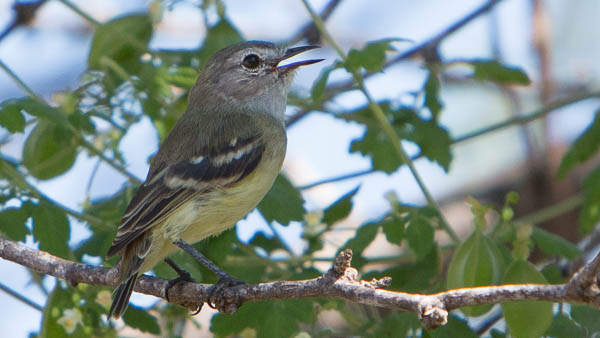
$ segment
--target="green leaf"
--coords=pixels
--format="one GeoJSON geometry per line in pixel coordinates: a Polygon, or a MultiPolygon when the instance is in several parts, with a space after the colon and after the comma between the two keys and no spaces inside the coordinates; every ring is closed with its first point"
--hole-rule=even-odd
{"type": "Polygon", "coordinates": [[[600,110],[596,111],[594,120],[573,143],[567,152],[563,157],[558,171],[558,175],[561,179],[576,166],[585,162],[598,152],[600,145],[600,110]]]}
{"type": "MultiPolygon", "coordinates": [[[[413,108],[405,107],[393,108],[390,102],[385,101],[378,104],[385,113],[400,139],[408,140],[417,144],[424,156],[440,165],[447,171],[452,158],[450,147],[452,141],[446,129],[442,127],[434,120],[423,120],[413,108]]],[[[402,163],[394,147],[387,136],[382,130],[379,123],[374,117],[369,107],[363,107],[352,112],[337,116],[349,121],[354,121],[366,125],[367,129],[363,137],[352,140],[350,151],[360,153],[371,158],[372,167],[376,170],[380,170],[389,173],[394,172],[402,163]]]]}
{"type": "Polygon", "coordinates": [[[332,225],[338,221],[343,219],[347,217],[350,213],[352,208],[352,199],[361,186],[357,186],[357,187],[345,194],[337,200],[324,210],[324,215],[323,220],[327,225],[332,225]]]}
{"type": "Polygon", "coordinates": [[[404,239],[404,232],[406,220],[398,217],[392,216],[390,219],[386,219],[381,223],[382,229],[388,241],[395,244],[400,245],[402,240],[404,239]]]}
{"type": "Polygon", "coordinates": [[[59,283],[57,283],[54,289],[49,295],[46,306],[44,308],[40,332],[40,337],[56,338],[65,337],[69,337],[64,327],[57,322],[64,313],[63,311],[68,308],[72,308],[74,305],[72,301],[72,293],[66,291],[61,288],[59,283]]]}
{"type": "Polygon", "coordinates": [[[541,272],[546,280],[551,284],[560,284],[565,282],[565,277],[563,274],[562,269],[558,264],[552,263],[553,264],[548,264],[546,265],[542,268],[541,272]]]}
{"type": "Polygon", "coordinates": [[[43,120],[39,120],[39,122],[29,135],[25,143],[23,150],[23,162],[30,174],[39,179],[49,179],[59,175],[70,169],[74,162],[77,154],[77,144],[74,135],[65,127],[43,120]]]}
{"type": "Polygon", "coordinates": [[[359,269],[367,262],[362,255],[363,252],[371,243],[374,240],[379,228],[379,223],[371,223],[369,224],[363,225],[357,229],[354,237],[349,240],[343,245],[340,247],[340,251],[346,249],[351,249],[353,252],[353,266],[359,269]]]}
{"type": "MultiPolygon", "coordinates": [[[[117,18],[109,21],[99,26],[96,30],[93,37],[88,60],[88,65],[89,69],[98,70],[102,70],[106,69],[106,59],[111,60],[123,68],[130,74],[136,74],[141,68],[140,57],[147,52],[147,46],[150,40],[152,33],[152,22],[150,17],[145,14],[135,14],[117,18]]],[[[123,79],[119,79],[118,83],[122,82],[123,79]]]]}
{"type": "Polygon", "coordinates": [[[475,60],[467,62],[474,67],[474,72],[473,77],[478,80],[486,81],[490,81],[502,84],[510,84],[529,85],[531,82],[527,75],[521,68],[513,66],[504,65],[496,61],[490,60],[475,60]]]}
{"type": "Polygon", "coordinates": [[[545,253],[549,255],[556,255],[564,257],[570,260],[573,260],[581,255],[581,251],[577,246],[561,237],[548,232],[538,227],[534,227],[533,230],[532,237],[541,250],[545,253]]]}
{"type": "Polygon", "coordinates": [[[479,336],[474,332],[473,332],[465,320],[460,318],[455,315],[449,315],[447,324],[437,329],[432,331],[428,331],[431,337],[438,338],[447,338],[462,337],[460,338],[472,337],[474,338],[479,336]]]}
{"type": "Polygon", "coordinates": [[[383,39],[370,42],[361,50],[353,49],[348,53],[348,56],[344,65],[349,72],[356,72],[361,67],[362,67],[371,72],[376,72],[381,70],[385,64],[386,57],[385,55],[386,51],[394,50],[390,45],[393,41],[398,41],[401,39],[383,39]]]}
{"type": "MultiPolygon", "coordinates": [[[[480,231],[476,231],[457,248],[449,265],[447,279],[447,288],[452,289],[477,286],[492,285],[500,283],[504,272],[504,262],[501,253],[495,243],[485,236],[480,231]]],[[[459,309],[468,316],[480,316],[488,312],[493,306],[493,304],[468,307],[459,309]]]]}
{"type": "Polygon", "coordinates": [[[2,111],[6,110],[8,111],[25,112],[31,115],[45,119],[58,124],[61,124],[65,122],[65,117],[60,110],[34,98],[30,97],[24,97],[22,98],[5,100],[1,106],[2,111]]]}
{"type": "Polygon", "coordinates": [[[559,338],[586,337],[584,333],[582,328],[576,324],[576,323],[563,313],[560,313],[554,318],[550,327],[546,332],[544,336],[549,336],[559,338]]]}
{"type": "Polygon", "coordinates": [[[68,244],[70,233],[69,222],[66,215],[62,210],[50,203],[42,201],[33,208],[33,232],[34,240],[40,242],[40,249],[49,253],[66,259],[70,259],[70,250],[68,244]]]}
{"type": "Polygon", "coordinates": [[[18,208],[10,207],[0,211],[0,232],[6,235],[10,239],[14,241],[24,241],[27,234],[29,234],[29,231],[25,225],[26,220],[30,217],[29,213],[23,208],[18,208]]]}
{"type": "MultiPolygon", "coordinates": [[[[501,304],[507,325],[512,336],[517,337],[539,337],[550,327],[553,317],[552,302],[520,301],[522,302],[507,302],[501,304]]],[[[542,274],[529,262],[522,260],[515,260],[507,269],[503,282],[505,284],[533,283],[546,284],[546,281],[542,274]]]]}
{"type": "Polygon", "coordinates": [[[202,65],[206,64],[209,57],[219,50],[225,47],[244,40],[239,31],[226,19],[221,19],[217,24],[209,28],[201,50],[198,56],[202,65]]]}
{"type": "Polygon", "coordinates": [[[212,318],[210,329],[212,333],[222,337],[234,335],[248,328],[254,329],[256,333],[256,337],[293,337],[300,329],[298,324],[301,322],[306,323],[314,321],[316,315],[311,300],[280,300],[275,302],[267,301],[247,303],[239,309],[237,313],[233,315],[228,315],[219,313],[212,318]]]}
{"type": "MultiPolygon", "coordinates": [[[[434,245],[428,254],[420,260],[414,263],[404,264],[398,264],[393,267],[380,272],[365,273],[362,280],[369,280],[373,278],[380,278],[383,276],[388,276],[392,278],[392,283],[389,289],[396,290],[401,290],[404,292],[413,292],[422,293],[430,291],[430,287],[433,280],[438,277],[438,272],[440,263],[438,247],[434,245]]],[[[354,258],[353,265],[354,267],[354,258]]]]}
{"type": "Polygon", "coordinates": [[[437,118],[443,107],[443,105],[439,97],[440,85],[440,81],[438,77],[438,73],[431,69],[430,68],[429,73],[427,80],[425,84],[425,106],[429,109],[432,114],[433,120],[437,120],[437,118]]]}
{"type": "Polygon", "coordinates": [[[169,84],[182,88],[187,89],[191,88],[194,84],[199,74],[198,70],[194,68],[190,67],[176,67],[169,70],[167,73],[163,75],[164,80],[169,84]]]}
{"type": "Polygon", "coordinates": [[[419,323],[417,318],[415,314],[409,313],[389,313],[379,325],[375,334],[374,337],[393,337],[398,338],[407,337],[408,330],[414,327],[419,327],[419,323]]]}
{"type": "Polygon", "coordinates": [[[590,307],[586,305],[571,305],[571,317],[585,329],[587,333],[586,337],[593,337],[595,333],[600,333],[600,321],[598,320],[600,317],[600,310],[590,307]]]}
{"type": "Polygon", "coordinates": [[[317,80],[313,84],[311,91],[311,97],[314,103],[317,103],[321,101],[330,73],[334,70],[342,67],[343,65],[338,60],[335,63],[329,66],[323,68],[317,80]]]}
{"type": "Polygon", "coordinates": [[[583,207],[580,213],[580,229],[583,233],[587,233],[592,230],[600,219],[600,167],[598,167],[588,174],[583,183],[584,199],[583,207]]]}
{"type": "Polygon", "coordinates": [[[433,247],[434,231],[433,227],[429,223],[425,218],[419,217],[410,220],[406,229],[406,233],[405,233],[408,243],[411,248],[415,253],[417,255],[417,259],[421,259],[427,255],[433,247]]]}
{"type": "Polygon", "coordinates": [[[123,320],[127,325],[140,331],[158,335],[161,331],[156,318],[143,309],[130,304],[128,308],[125,312],[123,316],[123,320]]]}
{"type": "Polygon", "coordinates": [[[292,221],[298,221],[302,220],[305,213],[304,205],[304,201],[298,189],[293,186],[286,177],[280,174],[276,179],[271,189],[264,198],[258,205],[259,210],[268,222],[276,221],[283,225],[289,224],[292,221]]]}
{"type": "Polygon", "coordinates": [[[25,127],[25,116],[21,113],[21,109],[15,105],[7,104],[5,106],[4,102],[0,108],[0,125],[7,129],[10,133],[23,132],[25,127]]]}

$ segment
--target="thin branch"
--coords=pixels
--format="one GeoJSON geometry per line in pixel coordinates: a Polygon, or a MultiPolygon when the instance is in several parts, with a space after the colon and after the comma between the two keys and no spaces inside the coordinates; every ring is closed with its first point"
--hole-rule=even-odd
{"type": "MultiPolygon", "coordinates": [[[[309,44],[318,44],[320,40],[320,32],[312,21],[302,27],[294,36],[289,39],[289,44],[292,45],[301,41],[306,38],[309,44]]],[[[342,1],[340,0],[330,0],[325,7],[321,13],[320,16],[323,21],[327,21],[330,16],[342,1]]]]}
{"type": "MultiPolygon", "coordinates": [[[[447,232],[451,239],[455,242],[459,242],[458,236],[448,223],[443,214],[440,207],[429,191],[413,163],[401,143],[400,139],[379,105],[375,101],[365,86],[364,79],[358,70],[351,72],[356,83],[361,91],[368,101],[368,105],[374,116],[378,121],[382,130],[386,135],[392,144],[400,160],[407,165],[411,172],[420,189],[424,195],[429,205],[438,210],[441,228],[447,232]]],[[[325,40],[333,47],[345,63],[347,59],[346,54],[331,36],[325,27],[323,22],[315,13],[306,0],[302,0],[305,7],[310,14],[317,27],[321,32],[325,40]]]]}
{"type": "Polygon", "coordinates": [[[0,284],[0,290],[1,290],[8,294],[12,296],[23,303],[41,312],[42,312],[44,308],[40,305],[36,303],[17,292],[13,290],[7,286],[1,283],[0,284]]]}
{"type": "Polygon", "coordinates": [[[92,17],[84,11],[71,2],[66,0],[58,0],[73,11],[80,16],[86,21],[92,25],[95,26],[99,26],[101,23],[92,17]]]}
{"type": "MultiPolygon", "coordinates": [[[[596,278],[589,278],[600,268],[600,254],[577,273],[568,283],[559,285],[519,284],[455,289],[428,295],[399,292],[381,289],[391,284],[391,277],[366,281],[359,279],[358,271],[350,266],[352,257],[352,250],[343,250],[336,259],[331,269],[318,278],[296,281],[282,281],[254,284],[246,284],[222,289],[212,297],[218,310],[227,313],[235,313],[244,302],[277,299],[324,298],[344,299],[353,302],[403,311],[417,312],[425,329],[432,329],[443,325],[447,322],[448,312],[461,307],[512,301],[528,300],[579,303],[584,303],[600,308],[600,293],[596,278]]],[[[42,273],[66,280],[72,284],[83,283],[94,285],[115,286],[118,282],[118,270],[69,261],[6,239],[0,236],[0,257],[42,273]]],[[[214,289],[211,285],[183,282],[171,288],[168,293],[171,302],[194,310],[208,299],[214,289]]],[[[165,299],[164,291],[168,281],[160,278],[142,275],[135,287],[134,291],[165,299]]]]}
{"type": "MultiPolygon", "coordinates": [[[[600,98],[600,91],[598,92],[592,92],[577,94],[568,98],[557,100],[542,108],[533,112],[527,113],[481,129],[454,138],[451,143],[453,145],[493,132],[516,125],[522,125],[543,117],[556,110],[581,101],[594,98],[600,98]]],[[[311,183],[298,187],[300,190],[309,189],[324,184],[332,183],[362,176],[376,172],[374,169],[367,169],[328,178],[311,183]]],[[[422,157],[424,155],[420,154],[412,158],[413,161],[422,157]]]]}

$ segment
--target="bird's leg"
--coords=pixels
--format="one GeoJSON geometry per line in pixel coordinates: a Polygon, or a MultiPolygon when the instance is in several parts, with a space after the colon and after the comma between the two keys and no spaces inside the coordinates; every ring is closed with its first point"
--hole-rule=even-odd
{"type": "Polygon", "coordinates": [[[177,265],[174,261],[169,258],[165,258],[164,260],[166,264],[168,264],[178,275],[178,277],[170,280],[169,281],[165,288],[165,297],[168,302],[169,300],[169,291],[172,287],[181,282],[195,282],[195,280],[191,277],[190,273],[186,271],[177,265]]]}
{"type": "Polygon", "coordinates": [[[215,304],[212,299],[217,292],[223,288],[228,287],[244,284],[246,283],[241,280],[231,276],[224,271],[189,244],[184,241],[180,239],[172,243],[174,244],[182,249],[193,257],[208,269],[217,275],[219,279],[217,283],[213,287],[210,293],[208,305],[212,308],[214,308],[213,304],[215,304]]]}

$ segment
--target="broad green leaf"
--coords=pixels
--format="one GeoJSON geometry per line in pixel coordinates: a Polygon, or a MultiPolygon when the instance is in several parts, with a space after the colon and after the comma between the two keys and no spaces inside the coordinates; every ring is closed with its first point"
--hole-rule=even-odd
{"type": "Polygon", "coordinates": [[[571,317],[585,329],[587,333],[586,337],[593,337],[595,334],[600,333],[600,310],[584,305],[571,305],[571,317]]]}
{"type": "Polygon", "coordinates": [[[350,152],[359,152],[363,155],[370,157],[372,169],[380,170],[389,174],[393,172],[403,163],[397,155],[394,147],[385,134],[378,129],[372,128],[368,128],[364,135],[361,139],[356,139],[351,142],[350,152]]]}
{"type": "Polygon", "coordinates": [[[473,77],[478,80],[497,82],[501,84],[511,84],[526,85],[530,84],[530,80],[527,75],[522,69],[518,67],[505,65],[493,60],[475,60],[467,62],[472,65],[474,69],[473,77]]]}
{"type": "Polygon", "coordinates": [[[369,224],[363,225],[357,229],[354,237],[349,240],[344,244],[340,247],[340,251],[346,249],[351,249],[353,252],[353,259],[352,263],[354,267],[360,269],[366,262],[365,258],[362,255],[363,252],[372,242],[374,240],[379,228],[379,224],[375,223],[371,223],[369,224]]]}
{"type": "MultiPolygon", "coordinates": [[[[447,288],[452,289],[477,286],[492,285],[500,283],[504,272],[504,261],[500,252],[495,243],[479,231],[476,231],[457,248],[449,265],[447,279],[447,288]]],[[[488,312],[494,306],[492,304],[460,308],[460,310],[468,316],[480,316],[488,312]]]]}
{"type": "Polygon", "coordinates": [[[161,331],[156,318],[148,313],[145,309],[134,306],[135,305],[130,304],[128,308],[123,315],[123,320],[128,326],[139,330],[143,332],[147,332],[152,334],[159,335],[161,331]]]}
{"type": "Polygon", "coordinates": [[[209,57],[219,50],[225,47],[244,40],[239,31],[226,19],[221,19],[217,24],[209,28],[201,50],[198,56],[202,65],[205,65],[209,57]]]}
{"type": "Polygon", "coordinates": [[[304,201],[300,193],[289,181],[286,177],[280,174],[276,179],[271,189],[264,198],[258,205],[258,209],[268,222],[276,221],[282,225],[286,225],[293,221],[298,221],[302,220],[305,213],[304,205],[304,201]]]}
{"type": "Polygon", "coordinates": [[[280,241],[272,235],[268,236],[262,232],[256,232],[252,238],[248,242],[248,243],[261,248],[265,250],[269,254],[274,250],[278,249],[282,249],[283,247],[280,241]]]}
{"type": "Polygon", "coordinates": [[[70,234],[70,230],[68,218],[62,210],[55,206],[47,202],[42,201],[33,208],[33,232],[34,240],[40,242],[40,250],[45,251],[49,253],[66,259],[70,259],[70,250],[68,244],[70,234]]]}
{"type": "Polygon", "coordinates": [[[541,250],[545,253],[551,255],[556,255],[564,257],[570,260],[574,259],[580,256],[581,252],[579,248],[574,244],[561,237],[548,232],[538,227],[534,227],[532,237],[541,250]]]}
{"type": "Polygon", "coordinates": [[[576,166],[585,162],[598,152],[600,145],[600,110],[596,111],[594,120],[573,143],[567,153],[563,157],[558,171],[558,175],[561,179],[576,166]]]}
{"type": "Polygon", "coordinates": [[[9,104],[4,104],[4,102],[0,108],[0,125],[8,130],[10,133],[23,132],[25,127],[25,118],[18,106],[9,104]]]}
{"type": "Polygon", "coordinates": [[[406,229],[405,235],[408,241],[409,246],[416,254],[418,259],[425,257],[431,250],[433,246],[434,230],[433,228],[425,218],[419,217],[410,220],[406,229]]]}
{"type": "Polygon", "coordinates": [[[560,314],[553,318],[551,326],[545,334],[547,336],[559,338],[585,337],[583,329],[567,316],[561,312],[560,314]]]}
{"type": "Polygon", "coordinates": [[[314,321],[316,315],[311,300],[280,300],[275,302],[271,301],[266,301],[246,303],[234,315],[218,314],[212,317],[210,329],[212,333],[222,337],[235,335],[246,329],[253,329],[257,337],[292,337],[300,330],[299,323],[309,323],[314,321]]]}
{"type": "Polygon", "coordinates": [[[464,319],[462,319],[455,315],[449,315],[447,324],[435,330],[428,331],[431,337],[438,338],[452,338],[459,337],[463,338],[472,337],[480,337],[472,330],[464,319]]]}
{"type": "Polygon", "coordinates": [[[347,217],[350,213],[353,205],[352,200],[354,196],[358,191],[360,186],[357,187],[345,194],[325,209],[324,214],[323,220],[327,225],[332,225],[338,221],[343,219],[347,217]]]}
{"type": "Polygon", "coordinates": [[[588,174],[583,183],[584,199],[583,207],[580,213],[580,229],[583,233],[587,233],[592,230],[600,219],[600,167],[598,167],[588,174]]]}
{"type": "MultiPolygon", "coordinates": [[[[150,17],[145,14],[135,14],[117,18],[109,21],[99,26],[96,30],[93,37],[88,60],[88,68],[95,70],[105,70],[107,66],[106,59],[111,60],[127,71],[128,74],[136,74],[141,67],[140,58],[143,54],[147,52],[147,46],[150,40],[152,33],[152,22],[150,17]]],[[[125,79],[120,79],[116,82],[120,83],[125,79]]]]}
{"type": "Polygon", "coordinates": [[[115,224],[115,231],[130,201],[133,197],[135,190],[130,186],[128,185],[123,187],[118,191],[112,195],[105,197],[96,198],[86,203],[84,210],[85,213],[101,219],[107,222],[115,224]]]}
{"type": "MultiPolygon", "coordinates": [[[[412,108],[406,107],[393,108],[390,102],[384,101],[379,104],[394,128],[399,138],[414,142],[420,148],[422,155],[437,163],[447,171],[452,157],[450,149],[451,139],[447,131],[433,120],[426,120],[420,117],[412,108]]],[[[354,121],[366,125],[367,129],[363,137],[352,140],[350,151],[360,153],[371,158],[372,167],[376,170],[380,170],[389,173],[394,172],[402,163],[394,147],[388,137],[382,130],[379,123],[374,117],[369,107],[363,107],[352,112],[338,116],[348,121],[354,121]]]]}
{"type": "Polygon", "coordinates": [[[541,272],[546,280],[547,280],[549,284],[560,284],[565,282],[565,278],[567,277],[563,275],[563,273],[562,268],[555,263],[551,263],[553,264],[548,264],[543,267],[541,271],[541,272]]]}
{"type": "Polygon", "coordinates": [[[384,234],[385,234],[387,240],[391,243],[395,244],[400,245],[405,236],[405,227],[406,219],[401,218],[394,216],[381,222],[381,226],[384,234]]]}
{"type": "Polygon", "coordinates": [[[349,72],[355,72],[362,67],[371,72],[376,72],[381,70],[385,64],[385,52],[393,49],[390,45],[393,41],[397,41],[400,39],[384,39],[370,42],[361,50],[353,49],[348,53],[348,56],[344,65],[349,72]]]}
{"type": "Polygon", "coordinates": [[[0,109],[15,112],[25,112],[31,115],[45,119],[58,124],[64,123],[65,119],[64,115],[60,110],[32,97],[22,97],[24,98],[10,99],[3,102],[0,109]]]}
{"type": "Polygon", "coordinates": [[[77,154],[77,144],[74,136],[68,128],[43,120],[39,120],[39,122],[29,135],[25,143],[23,150],[23,162],[30,174],[39,179],[49,179],[59,175],[70,169],[74,162],[77,154]]]}
{"type": "MultiPolygon", "coordinates": [[[[517,337],[540,337],[550,327],[553,317],[552,302],[520,301],[522,302],[507,302],[501,304],[507,325],[512,336],[517,337]]],[[[526,261],[517,259],[508,267],[504,277],[503,283],[508,284],[531,283],[545,284],[546,281],[542,274],[530,263],[526,261]]]]}
{"type": "Polygon", "coordinates": [[[429,110],[433,116],[433,120],[437,120],[437,118],[443,107],[443,105],[439,96],[440,86],[440,81],[438,77],[438,73],[431,69],[430,68],[428,77],[425,84],[425,105],[429,110]]]}
{"type": "Polygon", "coordinates": [[[24,241],[27,234],[29,234],[29,231],[25,225],[26,220],[30,217],[28,212],[22,208],[10,207],[0,211],[0,233],[4,234],[10,239],[14,241],[24,241]]]}
{"type": "Polygon", "coordinates": [[[311,97],[314,103],[320,102],[324,92],[330,73],[334,70],[339,68],[343,66],[340,62],[336,61],[335,63],[329,66],[323,68],[318,78],[314,83],[311,89],[311,97]]]}

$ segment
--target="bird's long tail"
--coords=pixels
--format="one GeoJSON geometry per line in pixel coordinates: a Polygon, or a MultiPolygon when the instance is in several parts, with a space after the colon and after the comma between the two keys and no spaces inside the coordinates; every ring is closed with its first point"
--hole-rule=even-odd
{"type": "Polygon", "coordinates": [[[111,307],[109,311],[108,318],[112,316],[116,319],[120,318],[123,313],[127,309],[132,292],[139,275],[140,274],[136,273],[135,274],[119,285],[115,290],[113,294],[113,301],[111,307]]]}

